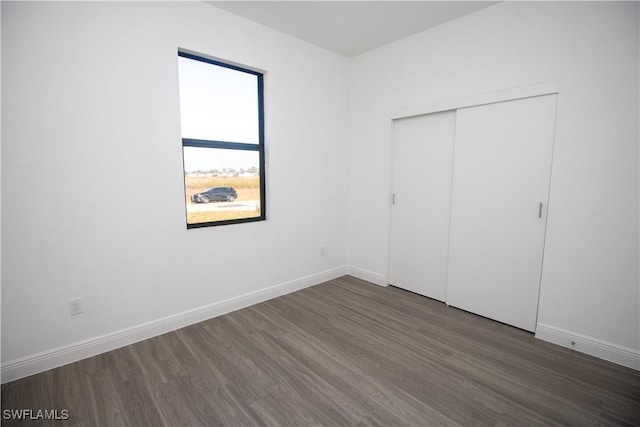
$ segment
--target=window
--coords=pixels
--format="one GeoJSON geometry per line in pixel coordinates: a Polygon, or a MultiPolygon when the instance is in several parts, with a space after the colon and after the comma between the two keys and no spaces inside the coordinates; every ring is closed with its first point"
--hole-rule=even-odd
{"type": "Polygon", "coordinates": [[[179,84],[187,228],[193,228],[265,220],[265,185],[263,75],[255,71],[180,51],[178,55],[179,67],[179,84]]]}

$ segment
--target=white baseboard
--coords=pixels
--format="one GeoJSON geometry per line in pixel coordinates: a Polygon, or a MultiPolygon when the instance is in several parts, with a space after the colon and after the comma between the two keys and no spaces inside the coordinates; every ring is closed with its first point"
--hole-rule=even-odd
{"type": "Polygon", "coordinates": [[[54,349],[31,355],[3,363],[0,369],[2,383],[12,381],[122,347],[227,313],[324,282],[347,274],[348,267],[338,267],[243,295],[214,303],[142,324],[54,349]]]}
{"type": "Polygon", "coordinates": [[[536,330],[535,337],[561,346],[574,349],[577,351],[633,369],[640,370],[640,351],[608,342],[545,324],[538,323],[536,330]]]}
{"type": "Polygon", "coordinates": [[[377,273],[364,269],[352,265],[346,266],[347,274],[355,277],[375,284],[384,287],[388,286],[386,278],[383,274],[377,273]]]}

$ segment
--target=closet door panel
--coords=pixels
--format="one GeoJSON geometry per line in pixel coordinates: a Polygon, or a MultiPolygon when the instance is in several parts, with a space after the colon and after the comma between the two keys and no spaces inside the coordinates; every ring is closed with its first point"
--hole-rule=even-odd
{"type": "Polygon", "coordinates": [[[397,120],[394,123],[394,143],[393,188],[395,199],[392,209],[389,283],[394,285],[441,301],[445,301],[449,229],[453,149],[455,130],[455,111],[442,112],[397,120]]]}
{"type": "Polygon", "coordinates": [[[447,281],[447,303],[451,305],[530,331],[535,331],[541,273],[556,113],[556,95],[547,95],[460,109],[457,113],[448,272],[447,281]]]}

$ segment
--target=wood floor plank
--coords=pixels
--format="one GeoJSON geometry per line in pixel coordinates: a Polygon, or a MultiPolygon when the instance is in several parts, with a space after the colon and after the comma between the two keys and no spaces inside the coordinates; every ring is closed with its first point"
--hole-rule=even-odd
{"type": "Polygon", "coordinates": [[[128,412],[125,407],[123,396],[118,389],[117,377],[109,368],[90,375],[86,377],[89,387],[90,399],[93,418],[92,423],[97,426],[127,426],[133,424],[128,416],[128,412]]]}
{"type": "Polygon", "coordinates": [[[424,426],[476,425],[483,426],[640,426],[640,372],[632,370],[536,339],[529,333],[393,287],[383,288],[349,276],[343,277],[132,345],[3,385],[2,390],[2,409],[66,409],[71,414],[69,420],[2,420],[2,425],[83,426],[424,426]]]}

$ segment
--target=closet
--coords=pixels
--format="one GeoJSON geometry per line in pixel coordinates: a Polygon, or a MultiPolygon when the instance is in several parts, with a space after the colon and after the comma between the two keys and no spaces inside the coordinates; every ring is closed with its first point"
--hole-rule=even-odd
{"type": "Polygon", "coordinates": [[[389,284],[445,302],[450,305],[530,331],[535,331],[545,235],[555,124],[557,94],[546,94],[464,107],[393,120],[393,199],[391,219],[389,284]]]}

